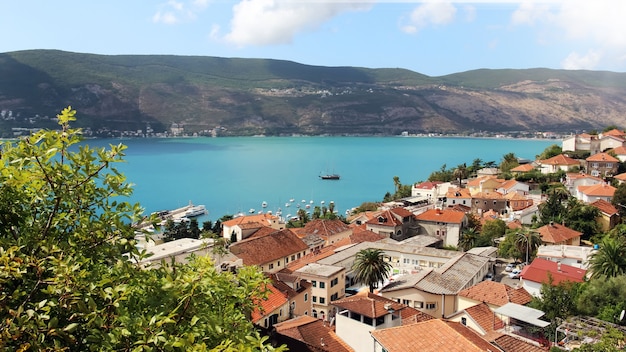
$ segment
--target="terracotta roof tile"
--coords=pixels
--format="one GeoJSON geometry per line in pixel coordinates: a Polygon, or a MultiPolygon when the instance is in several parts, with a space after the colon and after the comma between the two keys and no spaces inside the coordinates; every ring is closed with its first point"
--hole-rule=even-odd
{"type": "Polygon", "coordinates": [[[335,249],[338,248],[335,244],[322,248],[312,253],[307,254],[299,259],[290,262],[285,269],[281,270],[281,272],[294,272],[310,263],[313,263],[325,258],[331,256],[335,253],[335,249]]]}
{"type": "Polygon", "coordinates": [[[557,223],[551,223],[541,227],[536,230],[541,236],[542,242],[550,244],[557,244],[573,239],[582,235],[582,233],[557,223]]]}
{"type": "Polygon", "coordinates": [[[444,223],[451,223],[460,224],[463,220],[465,216],[465,213],[453,210],[443,209],[430,209],[416,216],[416,220],[421,221],[434,221],[444,223]]]}
{"type": "Polygon", "coordinates": [[[535,258],[530,265],[525,266],[522,270],[521,275],[522,280],[526,280],[538,283],[545,283],[549,282],[549,273],[553,280],[552,284],[556,285],[564,281],[579,282],[583,282],[586,272],[586,270],[540,258],[535,258]]]}
{"type": "Polygon", "coordinates": [[[616,155],[626,155],[626,147],[622,146],[618,146],[620,147],[613,148],[612,152],[613,151],[616,155]]]}
{"type": "Polygon", "coordinates": [[[578,189],[580,192],[588,196],[602,196],[611,197],[614,195],[616,188],[612,186],[605,183],[593,185],[587,186],[579,186],[578,189]]]}
{"type": "Polygon", "coordinates": [[[430,190],[436,188],[438,184],[439,185],[443,183],[444,182],[436,181],[427,181],[416,184],[413,187],[417,189],[426,189],[430,190]]]}
{"type": "Polygon", "coordinates": [[[506,352],[544,352],[548,350],[548,348],[542,348],[538,346],[533,345],[523,340],[514,337],[509,335],[502,335],[494,340],[494,344],[498,346],[501,349],[506,352]]]}
{"type": "Polygon", "coordinates": [[[395,311],[404,310],[406,306],[395,301],[369,292],[366,294],[360,295],[356,295],[344,298],[331,302],[331,304],[338,307],[343,310],[348,310],[373,319],[389,314],[388,310],[386,306],[390,305],[395,311]]]}
{"type": "Polygon", "coordinates": [[[429,320],[436,318],[428,314],[414,308],[408,306],[402,310],[402,325],[412,324],[429,320]]]}
{"type": "Polygon", "coordinates": [[[610,216],[615,215],[619,212],[618,211],[617,208],[610,203],[602,199],[599,199],[594,202],[590,204],[597,208],[602,212],[610,216]]]}
{"type": "Polygon", "coordinates": [[[427,321],[409,325],[371,331],[371,336],[389,352],[436,352],[443,351],[452,352],[497,351],[497,348],[481,338],[476,334],[467,328],[457,323],[447,323],[438,319],[433,319],[427,321]]]}
{"type": "Polygon", "coordinates": [[[307,250],[308,246],[291,231],[287,228],[258,238],[251,238],[236,242],[230,245],[229,249],[232,254],[243,260],[244,265],[260,265],[275,260],[283,258],[289,255],[307,250]]]}
{"type": "Polygon", "coordinates": [[[609,162],[616,163],[620,160],[612,156],[607,153],[602,152],[593,155],[587,158],[586,161],[603,162],[609,162]]]}
{"type": "Polygon", "coordinates": [[[511,169],[510,171],[513,172],[527,172],[531,171],[536,168],[535,167],[532,163],[527,163],[529,164],[523,164],[511,169]]]}
{"type": "Polygon", "coordinates": [[[276,334],[285,336],[300,342],[306,346],[298,345],[297,347],[305,351],[351,352],[355,351],[340,338],[336,334],[331,326],[319,319],[304,315],[284,322],[275,324],[274,327],[276,334]]]}
{"type": "Polygon", "coordinates": [[[622,174],[615,175],[614,178],[615,178],[622,181],[626,181],[626,173],[620,173],[622,174]]]}
{"type": "Polygon", "coordinates": [[[504,199],[504,197],[501,193],[494,191],[493,192],[487,191],[482,191],[484,192],[479,192],[473,195],[472,198],[477,199],[504,199]]]}
{"type": "Polygon", "coordinates": [[[402,221],[395,216],[390,210],[385,210],[368,220],[367,223],[368,224],[379,226],[386,226],[393,227],[402,225],[402,221]]]}
{"type": "Polygon", "coordinates": [[[514,288],[502,283],[491,281],[483,281],[475,285],[459,292],[459,296],[465,297],[480,302],[482,302],[496,306],[502,306],[508,303],[514,303],[524,305],[528,303],[532,300],[532,296],[523,288],[514,288]]]}
{"type": "Polygon", "coordinates": [[[257,324],[258,322],[265,317],[265,315],[270,313],[282,306],[287,304],[288,300],[286,295],[271,284],[268,284],[267,287],[270,290],[266,299],[261,299],[258,303],[260,307],[254,310],[251,315],[252,321],[257,324]]]}
{"type": "Polygon", "coordinates": [[[602,133],[603,136],[611,136],[622,137],[626,136],[626,133],[617,129],[612,129],[612,130],[605,132],[602,133]]]}
{"type": "Polygon", "coordinates": [[[385,238],[385,236],[376,233],[365,229],[365,223],[363,226],[355,227],[353,228],[353,232],[350,238],[351,243],[374,242],[376,242],[385,238]]]}
{"type": "Polygon", "coordinates": [[[250,215],[237,217],[233,219],[221,223],[225,226],[231,227],[237,225],[248,223],[252,223],[257,222],[255,223],[269,224],[271,221],[279,219],[275,216],[270,214],[259,214],[255,215],[250,215]]]}
{"type": "Polygon", "coordinates": [[[504,327],[504,322],[491,310],[487,304],[481,303],[465,309],[465,311],[480,326],[486,333],[501,329],[504,327]]]}
{"type": "Polygon", "coordinates": [[[541,164],[550,165],[580,165],[580,162],[577,160],[566,156],[562,154],[558,155],[548,159],[542,160],[540,162],[541,164]]]}
{"type": "Polygon", "coordinates": [[[330,236],[350,230],[349,226],[342,221],[337,219],[336,220],[320,219],[314,219],[314,220],[307,222],[305,226],[299,232],[299,234],[314,234],[326,239],[330,236]]]}

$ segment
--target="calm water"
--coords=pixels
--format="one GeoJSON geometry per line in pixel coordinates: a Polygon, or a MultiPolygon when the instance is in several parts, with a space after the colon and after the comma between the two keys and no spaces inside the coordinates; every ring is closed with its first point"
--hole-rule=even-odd
{"type": "Polygon", "coordinates": [[[393,176],[398,176],[403,185],[426,180],[432,171],[440,169],[444,163],[450,169],[461,163],[471,164],[474,159],[499,163],[504,154],[511,152],[520,157],[532,160],[549,145],[560,144],[560,140],[526,140],[458,138],[348,137],[234,137],[228,138],[98,140],[90,140],[86,142],[92,146],[106,146],[110,143],[122,143],[128,146],[125,163],[117,166],[135,186],[131,202],[138,202],[149,212],[183,206],[191,201],[195,204],[205,204],[210,214],[199,221],[215,220],[226,214],[248,213],[250,209],[263,210],[261,203],[267,201],[267,210],[277,211],[281,207],[284,215],[297,213],[296,203],[286,207],[291,198],[297,203],[313,201],[313,206],[334,201],[337,210],[342,214],[348,209],[367,201],[380,201],[387,192],[394,192],[393,176]],[[340,173],[341,179],[337,181],[319,179],[319,174],[328,173],[340,173]]]}

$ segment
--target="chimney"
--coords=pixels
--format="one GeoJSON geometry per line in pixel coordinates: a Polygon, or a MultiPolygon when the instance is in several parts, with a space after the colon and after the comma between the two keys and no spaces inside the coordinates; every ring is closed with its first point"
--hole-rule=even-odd
{"type": "Polygon", "coordinates": [[[560,272],[561,272],[561,262],[559,262],[561,261],[557,262],[557,271],[560,272]]]}

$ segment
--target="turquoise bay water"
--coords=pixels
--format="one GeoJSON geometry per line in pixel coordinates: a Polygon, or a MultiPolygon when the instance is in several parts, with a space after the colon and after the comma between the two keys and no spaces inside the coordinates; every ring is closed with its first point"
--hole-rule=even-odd
{"type": "Polygon", "coordinates": [[[560,140],[527,140],[505,139],[383,137],[231,137],[226,138],[91,140],[84,142],[94,147],[120,143],[127,145],[126,163],[116,166],[134,186],[134,193],[129,202],[138,202],[149,212],[180,207],[192,203],[205,205],[210,213],[198,221],[215,220],[226,214],[248,213],[250,209],[276,211],[281,207],[283,215],[296,214],[295,203],[288,207],[284,206],[292,199],[301,204],[313,202],[311,208],[334,200],[336,209],[341,213],[366,201],[381,201],[386,192],[394,192],[393,176],[398,176],[403,185],[426,180],[431,173],[446,164],[449,169],[463,163],[471,164],[477,157],[485,162],[492,161],[500,163],[504,154],[513,152],[516,156],[532,160],[549,145],[560,144],[560,140]],[[320,180],[319,175],[324,173],[339,173],[341,180],[320,180]],[[267,202],[267,208],[262,209],[261,202],[267,202]]]}

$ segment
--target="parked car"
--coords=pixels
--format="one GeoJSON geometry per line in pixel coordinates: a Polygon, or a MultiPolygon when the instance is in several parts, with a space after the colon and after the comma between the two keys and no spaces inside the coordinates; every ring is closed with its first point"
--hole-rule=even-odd
{"type": "Polygon", "coordinates": [[[493,275],[492,273],[488,273],[488,275],[487,273],[484,280],[491,281],[493,281],[493,275]]]}
{"type": "Polygon", "coordinates": [[[508,275],[509,275],[509,278],[514,279],[520,278],[521,270],[517,269],[513,269],[508,275]]]}
{"type": "Polygon", "coordinates": [[[514,266],[511,262],[510,264],[509,264],[505,267],[505,271],[507,272],[511,272],[513,270],[514,266]]]}

